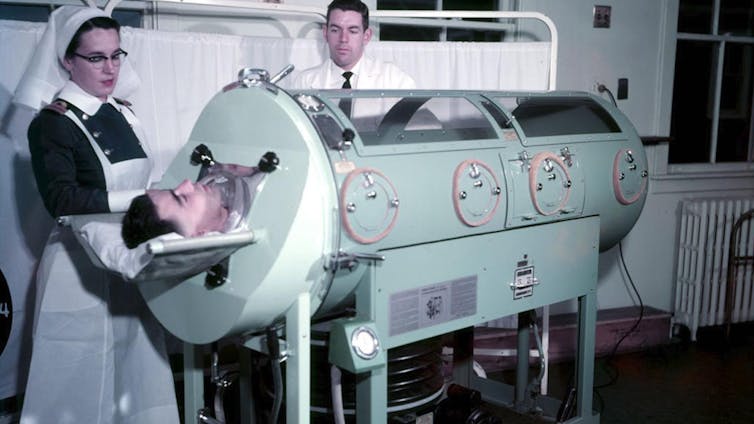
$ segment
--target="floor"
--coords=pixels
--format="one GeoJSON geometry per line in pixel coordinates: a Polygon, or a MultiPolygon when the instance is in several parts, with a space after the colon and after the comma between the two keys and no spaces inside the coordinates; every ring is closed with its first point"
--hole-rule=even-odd
{"type": "MultiPolygon", "coordinates": [[[[754,324],[734,325],[729,343],[725,342],[721,328],[700,329],[697,342],[690,342],[682,334],[667,344],[636,352],[617,355],[610,359],[604,357],[598,358],[595,364],[595,388],[593,402],[595,409],[601,413],[600,422],[604,424],[632,424],[641,423],[666,424],[754,424],[754,324]]],[[[561,399],[565,395],[573,369],[573,362],[563,361],[550,365],[550,396],[561,399]]],[[[502,424],[531,424],[554,421],[518,415],[486,405],[502,420],[502,424]]],[[[0,414],[0,423],[15,423],[18,417],[15,408],[10,408],[9,415],[0,414]]],[[[506,381],[515,379],[511,370],[489,376],[506,381]]]]}
{"type": "MultiPolygon", "coordinates": [[[[698,334],[696,342],[692,343],[681,337],[675,338],[671,343],[644,351],[618,355],[612,358],[599,358],[595,364],[595,388],[593,402],[595,410],[600,411],[600,423],[617,424],[651,423],[656,424],[754,424],[754,324],[733,327],[729,344],[725,342],[722,329],[716,328],[703,329],[698,334]]],[[[550,395],[559,398],[564,397],[573,366],[571,361],[551,365],[550,395]]],[[[499,417],[504,417],[503,423],[536,423],[545,421],[522,417],[513,417],[502,412],[499,417]]],[[[506,381],[511,378],[510,373],[504,372],[496,377],[506,381]]]]}
{"type": "MultiPolygon", "coordinates": [[[[613,363],[618,375],[615,383],[597,390],[601,400],[602,423],[622,423],[693,424],[714,423],[754,423],[754,326],[736,328],[729,343],[725,342],[721,329],[708,329],[699,333],[697,342],[693,344],[676,343],[652,350],[618,357],[613,363]]],[[[597,375],[596,386],[600,386],[607,380],[605,372],[597,375]]]]}
{"type": "MultiPolygon", "coordinates": [[[[594,409],[600,412],[600,424],[634,424],[638,423],[669,424],[754,424],[754,324],[734,326],[729,343],[725,343],[722,330],[714,328],[700,330],[697,341],[692,343],[683,331],[669,343],[636,352],[619,354],[609,359],[606,354],[595,361],[595,387],[593,401],[594,409]]],[[[573,368],[572,361],[560,361],[550,365],[550,396],[561,400],[568,391],[573,368]]],[[[521,415],[485,404],[487,410],[501,419],[501,424],[539,424],[555,420],[521,415]]],[[[515,371],[492,372],[489,377],[512,383],[515,379],[515,371]]]]}

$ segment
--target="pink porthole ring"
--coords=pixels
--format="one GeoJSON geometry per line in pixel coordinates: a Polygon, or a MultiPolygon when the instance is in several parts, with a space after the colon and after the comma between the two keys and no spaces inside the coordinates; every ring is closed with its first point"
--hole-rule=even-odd
{"type": "Polygon", "coordinates": [[[616,198],[622,205],[629,205],[639,200],[646,190],[647,178],[642,174],[642,181],[640,189],[632,196],[626,198],[620,183],[623,177],[620,165],[625,158],[631,157],[631,151],[628,149],[623,149],[618,151],[614,159],[613,172],[613,187],[616,198]]]}
{"type": "Polygon", "coordinates": [[[397,192],[391,181],[381,172],[374,168],[356,168],[350,172],[342,184],[340,194],[340,215],[343,227],[350,238],[362,244],[370,244],[379,241],[388,235],[394,227],[397,221],[398,213],[397,192]],[[368,237],[360,235],[350,222],[348,214],[348,192],[349,188],[356,178],[365,176],[365,174],[372,174],[378,176],[387,183],[394,195],[392,202],[396,202],[392,206],[395,210],[394,214],[388,225],[380,232],[374,236],[368,237]]]}
{"type": "Polygon", "coordinates": [[[482,161],[469,159],[464,161],[458,165],[454,173],[453,180],[453,202],[455,211],[459,219],[468,226],[475,227],[487,224],[493,218],[500,203],[500,185],[492,168],[482,161]],[[467,218],[463,212],[461,202],[462,199],[457,195],[460,191],[459,182],[466,170],[473,165],[479,166],[485,169],[494,182],[496,193],[490,193],[495,197],[495,201],[494,205],[486,215],[480,219],[475,221],[467,218]]]}
{"type": "Polygon", "coordinates": [[[541,215],[548,216],[553,215],[561,211],[567,203],[571,192],[571,177],[566,165],[559,156],[551,152],[541,152],[534,156],[530,163],[529,180],[530,196],[535,208],[541,215]],[[537,175],[543,162],[548,159],[555,163],[563,171],[566,183],[564,187],[566,191],[559,205],[554,209],[550,211],[545,211],[539,203],[537,196],[538,186],[537,179],[537,175]]]}

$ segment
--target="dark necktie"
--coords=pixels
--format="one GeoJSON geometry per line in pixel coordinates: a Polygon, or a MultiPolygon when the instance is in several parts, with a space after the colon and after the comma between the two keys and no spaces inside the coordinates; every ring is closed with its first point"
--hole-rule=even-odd
{"type": "MultiPolygon", "coordinates": [[[[344,98],[340,100],[339,105],[340,109],[344,112],[346,116],[350,118],[351,114],[352,102],[352,98],[344,98]]],[[[354,72],[347,71],[342,74],[345,80],[342,86],[343,89],[352,89],[351,85],[350,80],[354,72]]]]}

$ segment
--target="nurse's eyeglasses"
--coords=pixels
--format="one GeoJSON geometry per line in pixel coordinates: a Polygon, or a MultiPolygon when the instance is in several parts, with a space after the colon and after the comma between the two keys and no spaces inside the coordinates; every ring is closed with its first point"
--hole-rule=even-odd
{"type": "Polygon", "coordinates": [[[75,56],[86,60],[96,69],[102,69],[108,58],[114,67],[119,67],[122,61],[127,57],[128,53],[123,50],[119,50],[108,57],[104,55],[97,55],[87,56],[79,54],[75,52],[72,54],[75,56]]]}

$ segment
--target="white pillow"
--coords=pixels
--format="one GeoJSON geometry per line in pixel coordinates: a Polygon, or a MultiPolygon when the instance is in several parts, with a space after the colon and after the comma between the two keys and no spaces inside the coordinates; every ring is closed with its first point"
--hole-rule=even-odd
{"type": "Polygon", "coordinates": [[[176,233],[165,234],[143,243],[133,249],[127,248],[121,236],[121,221],[123,214],[77,215],[72,225],[79,241],[85,249],[93,263],[97,266],[117,273],[125,279],[130,281],[183,280],[208,269],[236,251],[240,246],[224,246],[199,249],[191,251],[159,255],[148,254],[147,247],[148,243],[154,240],[174,240],[184,238],[176,233]]]}

